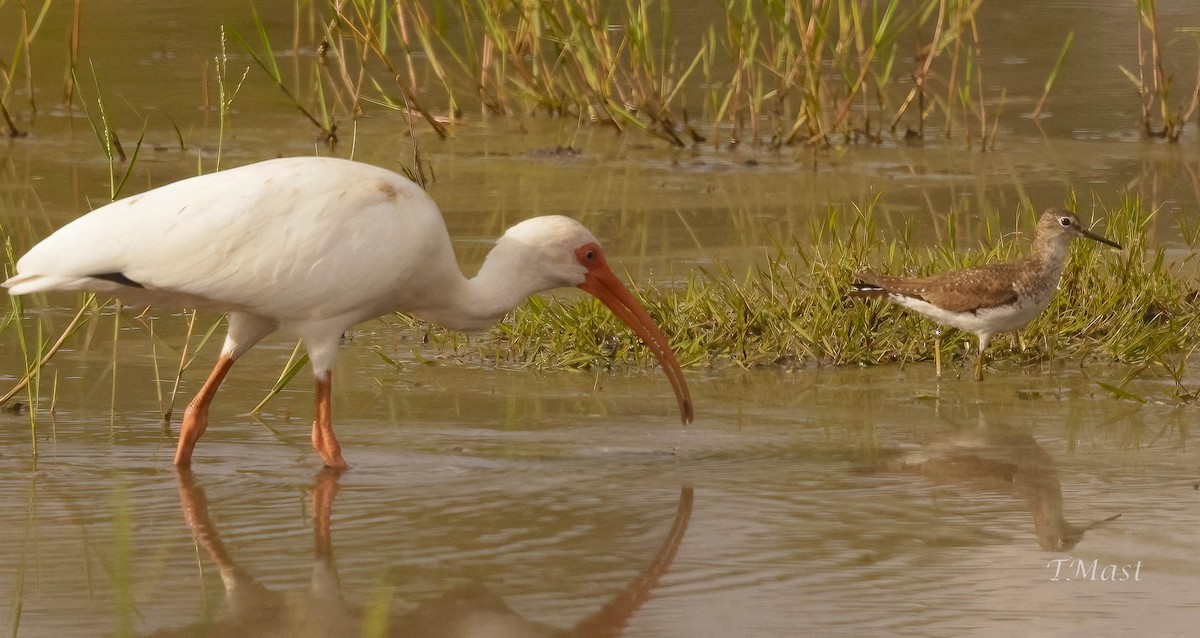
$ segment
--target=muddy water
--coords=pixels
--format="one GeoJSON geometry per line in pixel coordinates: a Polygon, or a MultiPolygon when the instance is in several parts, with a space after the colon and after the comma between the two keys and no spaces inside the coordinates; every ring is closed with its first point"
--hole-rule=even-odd
{"type": "MultiPolygon", "coordinates": [[[[115,423],[103,407],[111,393],[101,370],[88,370],[90,389],[39,424],[41,458],[30,461],[26,418],[4,416],[7,592],[20,610],[22,635],[60,635],[74,628],[118,626],[124,613],[139,631],[205,626],[257,635],[266,626],[329,623],[343,632],[383,605],[396,627],[415,632],[454,623],[512,624],[529,636],[547,626],[570,630],[613,604],[609,626],[627,624],[629,635],[664,636],[890,632],[924,635],[1101,633],[1154,627],[1158,636],[1185,629],[1195,616],[1194,588],[1200,569],[1194,553],[1196,457],[1188,444],[1192,409],[1113,404],[1091,382],[1116,370],[1001,371],[982,385],[956,380],[934,383],[926,366],[786,374],[730,372],[692,375],[703,418],[684,432],[674,423],[669,386],[655,379],[573,373],[495,372],[441,364],[378,387],[356,362],[339,367],[338,431],[354,469],[337,479],[320,476],[307,441],[307,395],[298,387],[259,419],[247,418],[238,396],[274,370],[259,357],[235,375],[196,458],[195,476],[178,477],[170,470],[171,448],[149,403],[120,392],[115,423]],[[695,488],[689,510],[681,500],[682,486],[695,488]],[[1089,525],[1118,514],[1122,517],[1085,532],[1089,525]]],[[[123,360],[119,387],[137,388],[146,372],[123,360]]],[[[369,358],[358,342],[348,346],[343,361],[369,358]]]]}
{"type": "MultiPolygon", "coordinates": [[[[39,412],[0,412],[0,611],[9,634],[270,635],[368,633],[385,625],[403,636],[502,627],[517,635],[725,636],[730,635],[1043,635],[1188,634],[1199,613],[1200,562],[1194,552],[1200,462],[1189,442],[1196,409],[1166,399],[1173,384],[1152,378],[1135,387],[1150,403],[1118,402],[1095,384],[1120,382],[1125,368],[1056,363],[1024,368],[998,366],[984,384],[932,376],[931,366],[783,371],[689,370],[699,418],[681,430],[668,383],[653,371],[588,372],[493,369],[450,358],[388,321],[357,326],[335,370],[335,419],[352,470],[338,478],[320,473],[308,441],[312,394],[304,374],[258,415],[248,415],[280,373],[294,344],[271,338],[238,363],[222,391],[191,475],[171,470],[173,439],[159,415],[186,333],[182,317],[158,308],[146,319],[105,314],[67,342],[43,382],[39,412]]],[[[995,2],[983,15],[989,89],[1008,95],[997,152],[981,155],[950,141],[811,154],[757,150],[672,152],[650,141],[543,119],[466,122],[449,142],[422,139],[438,178],[433,186],[468,270],[505,226],[534,214],[564,212],[589,223],[636,280],[667,282],[716,260],[742,267],[761,261],[772,238],[800,233],[829,207],[878,200],[884,224],[915,220],[919,238],[939,235],[948,214],[958,214],[963,245],[977,245],[973,219],[980,210],[1015,211],[1023,198],[1051,206],[1073,189],[1088,212],[1131,191],[1165,212],[1151,231],[1164,245],[1178,243],[1177,219],[1196,221],[1199,161],[1194,128],[1178,146],[1139,140],[1136,106],[1117,64],[1133,65],[1132,8],[1065,2],[995,2]],[[1075,30],[1076,46],[1044,121],[1026,119],[1067,29],[1075,30]],[[571,139],[580,155],[545,153],[571,139]]],[[[184,2],[143,16],[122,1],[87,3],[83,39],[125,140],[134,139],[149,115],[148,141],[129,189],[140,190],[215,166],[216,122],[199,89],[223,21],[253,32],[241,3],[213,3],[202,13],[184,2]],[[180,124],[189,150],[180,151],[167,116],[180,124]]],[[[59,50],[39,50],[42,114],[25,124],[32,136],[0,146],[0,223],[17,251],[105,199],[109,174],[86,122],[52,111],[59,50]]],[[[223,164],[316,151],[309,130],[254,70],[235,103],[223,164]]],[[[344,133],[338,153],[395,167],[407,134],[383,113],[344,133]]],[[[27,327],[63,328],[77,301],[70,295],[30,300],[27,327]]],[[[25,364],[12,326],[0,333],[0,388],[14,382],[25,364]]],[[[175,411],[199,385],[216,352],[212,341],[185,375],[175,411]]],[[[1161,2],[1170,29],[1200,23],[1192,2],[1161,2]]],[[[280,38],[290,38],[290,4],[258,6],[280,38]]],[[[66,31],[56,4],[40,38],[60,44],[66,31]]],[[[1180,56],[1179,79],[1195,71],[1180,56]]],[[[202,314],[198,333],[217,320],[202,314]]]]}

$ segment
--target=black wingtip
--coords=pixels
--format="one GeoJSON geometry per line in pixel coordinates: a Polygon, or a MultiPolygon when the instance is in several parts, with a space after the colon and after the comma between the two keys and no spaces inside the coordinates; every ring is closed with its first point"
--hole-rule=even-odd
{"type": "Polygon", "coordinates": [[[138,288],[145,288],[144,285],[131,279],[121,272],[114,272],[112,273],[105,273],[90,275],[91,278],[103,280],[121,285],[138,288]]]}

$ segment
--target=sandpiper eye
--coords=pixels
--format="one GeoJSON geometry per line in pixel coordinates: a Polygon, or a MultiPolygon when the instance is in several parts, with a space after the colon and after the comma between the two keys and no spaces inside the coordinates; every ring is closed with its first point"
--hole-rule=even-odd
{"type": "Polygon", "coordinates": [[[1069,227],[1073,224],[1071,218],[1067,217],[1061,217],[1059,220],[1060,225],[1064,227],[1069,227]]]}

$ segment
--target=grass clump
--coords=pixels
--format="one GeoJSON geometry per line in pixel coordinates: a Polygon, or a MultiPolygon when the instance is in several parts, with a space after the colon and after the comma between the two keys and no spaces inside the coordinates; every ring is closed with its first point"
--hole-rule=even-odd
{"type": "MultiPolygon", "coordinates": [[[[1028,252],[1029,234],[1004,233],[998,215],[985,219],[982,231],[988,242],[981,250],[957,251],[951,242],[922,248],[906,228],[900,237],[886,237],[876,222],[872,207],[844,211],[836,209],[810,227],[808,237],[776,246],[775,256],[740,280],[723,267],[694,274],[678,287],[641,289],[638,294],[668,336],[683,366],[717,367],[726,365],[795,367],[874,364],[931,360],[933,356],[935,324],[916,314],[880,301],[851,300],[845,296],[855,272],[866,268],[885,273],[919,275],[1016,258],[1028,252]]],[[[1194,255],[1172,263],[1165,248],[1151,249],[1145,232],[1154,215],[1132,199],[1103,214],[1105,233],[1128,246],[1123,252],[1077,241],[1057,294],[1048,309],[1018,334],[1023,347],[1005,347],[1001,337],[989,351],[989,361],[1025,363],[1064,358],[1099,358],[1130,365],[1134,375],[1151,367],[1166,369],[1177,379],[1200,338],[1200,300],[1185,274],[1194,255]]],[[[588,297],[550,300],[537,299],[521,307],[488,335],[468,346],[504,365],[539,367],[610,367],[630,364],[653,366],[651,356],[607,309],[588,297]]],[[[972,338],[951,329],[943,347],[964,347],[972,338]]],[[[464,355],[468,347],[434,334],[434,341],[464,355]]],[[[1033,213],[1023,215],[1021,227],[1032,228],[1033,213]]]]}
{"type": "Polygon", "coordinates": [[[1137,55],[1138,65],[1135,71],[1122,66],[1121,70],[1134,85],[1140,100],[1142,132],[1147,137],[1168,139],[1172,142],[1178,142],[1184,131],[1186,123],[1200,110],[1200,60],[1197,61],[1197,76],[1186,104],[1177,104],[1173,109],[1171,96],[1175,81],[1167,72],[1155,0],[1135,0],[1138,23],[1137,40],[1137,55]]]}
{"type": "MultiPolygon", "coordinates": [[[[894,0],[869,4],[804,0],[722,0],[686,31],[677,28],[672,3],[592,0],[513,2],[509,0],[439,0],[417,3],[365,0],[356,3],[296,4],[297,35],[309,24],[323,63],[335,71],[315,83],[322,105],[331,91],[347,116],[357,117],[367,102],[421,116],[440,137],[474,108],[482,116],[541,113],[655,136],[677,147],[709,141],[718,146],[743,143],[825,146],[880,139],[888,131],[910,138],[926,135],[925,121],[936,118],[944,135],[987,148],[990,114],[983,95],[982,64],[976,16],[980,1],[894,0]],[[705,135],[689,116],[712,128],[705,135]],[[446,115],[432,114],[432,103],[446,115]]],[[[260,27],[266,55],[254,57],[293,102],[300,102],[286,87],[260,27]]]]}

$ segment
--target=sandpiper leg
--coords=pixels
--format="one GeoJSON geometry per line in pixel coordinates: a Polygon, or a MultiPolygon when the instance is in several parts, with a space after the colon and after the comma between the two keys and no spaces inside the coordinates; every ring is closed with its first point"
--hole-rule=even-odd
{"type": "Polygon", "coordinates": [[[974,375],[976,381],[982,381],[983,379],[985,360],[985,353],[991,337],[991,333],[982,333],[978,335],[978,356],[975,368],[974,375]]]}
{"type": "Polygon", "coordinates": [[[942,375],[942,343],[941,332],[936,330],[935,341],[935,369],[936,377],[940,379],[942,375]]]}

